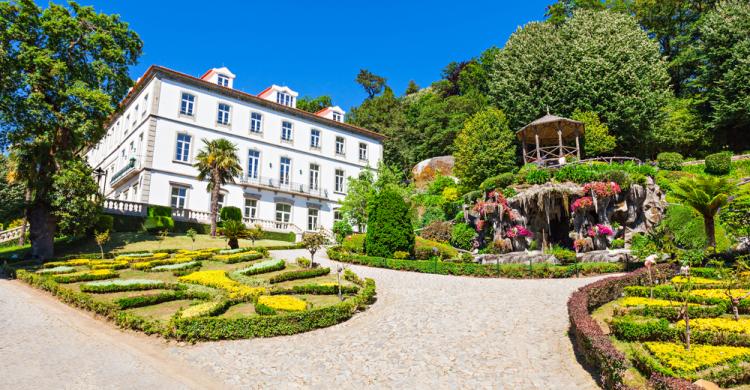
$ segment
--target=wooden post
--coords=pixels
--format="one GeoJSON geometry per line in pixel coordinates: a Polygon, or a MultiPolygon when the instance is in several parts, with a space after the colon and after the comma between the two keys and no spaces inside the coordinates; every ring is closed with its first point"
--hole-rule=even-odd
{"type": "Polygon", "coordinates": [[[559,125],[558,126],[557,130],[559,145],[559,157],[561,158],[565,157],[564,151],[564,147],[562,137],[562,131],[559,125]]]}
{"type": "Polygon", "coordinates": [[[537,163],[540,164],[542,163],[540,147],[540,142],[538,133],[538,129],[535,128],[535,137],[536,151],[537,163]]]}
{"type": "Polygon", "coordinates": [[[575,133],[575,137],[576,147],[577,157],[579,161],[581,158],[581,154],[579,140],[579,132],[577,128],[576,128],[575,133]]]}
{"type": "Polygon", "coordinates": [[[521,136],[522,140],[522,154],[524,162],[524,163],[528,163],[527,158],[527,148],[525,136],[525,129],[521,136]]]}

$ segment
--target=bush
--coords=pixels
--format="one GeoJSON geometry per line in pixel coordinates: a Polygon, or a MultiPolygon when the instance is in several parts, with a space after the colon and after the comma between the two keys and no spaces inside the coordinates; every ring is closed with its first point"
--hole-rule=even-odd
{"type": "Polygon", "coordinates": [[[172,217],[172,211],[171,207],[166,206],[150,205],[152,206],[148,206],[147,212],[147,216],[150,217],[155,217],[159,216],[164,217],[172,217]]]}
{"type": "Polygon", "coordinates": [[[480,190],[475,190],[477,191],[472,191],[467,193],[463,195],[463,202],[466,204],[472,204],[476,202],[476,200],[477,200],[484,197],[484,193],[480,190]]]}
{"type": "Polygon", "coordinates": [[[508,172],[495,176],[491,177],[483,181],[480,185],[480,190],[486,192],[491,191],[497,189],[502,189],[507,187],[513,184],[515,180],[515,174],[508,172]]]}
{"type": "Polygon", "coordinates": [[[579,184],[595,181],[598,179],[598,173],[590,167],[592,166],[588,164],[566,164],[557,170],[554,175],[555,180],[559,182],[573,182],[579,184]]]}
{"type": "Polygon", "coordinates": [[[633,179],[632,179],[630,174],[622,170],[611,170],[613,171],[602,172],[598,177],[598,181],[607,182],[614,182],[618,184],[623,192],[628,191],[633,183],[633,179]]]}
{"type": "Polygon", "coordinates": [[[112,232],[114,223],[114,217],[110,215],[100,214],[94,226],[94,231],[101,232],[109,231],[112,232]]]}
{"type": "Polygon", "coordinates": [[[143,225],[143,229],[150,233],[155,234],[165,230],[170,231],[174,229],[174,221],[171,217],[161,216],[148,216],[143,225]]]}
{"type": "Polygon", "coordinates": [[[330,274],[330,268],[313,268],[311,269],[306,269],[286,272],[276,275],[269,279],[269,282],[272,284],[293,280],[312,278],[330,274]]]}
{"type": "Polygon", "coordinates": [[[454,246],[461,249],[469,250],[473,249],[473,241],[476,235],[476,231],[467,224],[465,223],[459,223],[454,225],[452,229],[450,243],[454,246]]]}
{"type": "Polygon", "coordinates": [[[723,175],[728,174],[731,170],[731,161],[732,153],[727,151],[709,155],[705,159],[705,172],[716,175],[723,175]]]}
{"type": "Polygon", "coordinates": [[[624,248],[625,242],[623,239],[613,239],[610,245],[611,250],[612,249],[620,249],[624,248]]]}
{"type": "Polygon", "coordinates": [[[242,212],[239,207],[229,206],[223,206],[220,211],[220,217],[221,221],[242,221],[243,215],[242,217],[242,212]]]}
{"type": "Polygon", "coordinates": [[[415,244],[415,258],[419,258],[424,259],[432,257],[434,254],[434,249],[437,249],[437,254],[440,258],[445,259],[456,258],[458,255],[458,251],[454,248],[447,244],[425,239],[417,236],[415,244]],[[429,250],[429,255],[425,257],[425,255],[429,250]],[[416,252],[421,252],[421,256],[416,252]]]}
{"type": "Polygon", "coordinates": [[[659,168],[662,169],[672,171],[678,171],[682,169],[683,157],[680,153],[672,152],[662,152],[657,155],[657,163],[659,168]]]}
{"type": "Polygon", "coordinates": [[[397,251],[393,253],[393,258],[398,259],[408,259],[409,257],[409,253],[407,252],[401,251],[397,251]]]}
{"type": "Polygon", "coordinates": [[[425,226],[429,225],[434,222],[445,221],[446,217],[442,207],[433,206],[427,208],[422,216],[421,222],[421,226],[425,226]]]}
{"type": "Polygon", "coordinates": [[[297,257],[295,260],[298,265],[303,268],[309,268],[311,264],[311,260],[305,257],[297,257]]]}
{"type": "Polygon", "coordinates": [[[546,251],[546,253],[555,257],[562,264],[570,264],[576,262],[577,259],[575,251],[570,250],[556,245],[546,251]]]}
{"type": "Polygon", "coordinates": [[[358,253],[364,253],[364,247],[365,243],[366,235],[362,233],[356,233],[348,236],[344,240],[342,247],[351,252],[358,253]]]}
{"type": "Polygon", "coordinates": [[[441,242],[449,242],[451,239],[451,235],[453,227],[450,222],[435,221],[430,224],[424,228],[420,232],[420,236],[426,239],[441,242]]]}
{"type": "Polygon", "coordinates": [[[347,236],[351,235],[353,233],[353,229],[351,225],[348,221],[341,219],[343,220],[336,221],[333,226],[332,231],[336,240],[337,244],[341,245],[347,236]]]}
{"type": "Polygon", "coordinates": [[[370,255],[387,257],[397,251],[405,251],[413,254],[415,237],[411,221],[409,208],[399,192],[386,188],[376,195],[368,206],[368,223],[365,244],[365,251],[370,255]]]}
{"type": "Polygon", "coordinates": [[[534,168],[528,168],[528,169],[524,177],[524,181],[528,184],[538,184],[540,185],[549,182],[551,178],[551,174],[547,169],[539,168],[534,165],[534,168]]]}

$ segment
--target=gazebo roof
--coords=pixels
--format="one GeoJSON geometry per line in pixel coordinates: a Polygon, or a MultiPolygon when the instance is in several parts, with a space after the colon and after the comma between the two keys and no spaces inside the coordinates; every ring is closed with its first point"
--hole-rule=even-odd
{"type": "Polygon", "coordinates": [[[548,113],[542,117],[533,121],[517,131],[517,136],[520,140],[524,140],[528,143],[535,143],[535,134],[539,134],[540,143],[546,143],[545,141],[558,143],[558,129],[561,130],[563,139],[569,139],[575,136],[576,132],[580,136],[584,134],[584,124],[578,121],[553,115],[548,113]]]}

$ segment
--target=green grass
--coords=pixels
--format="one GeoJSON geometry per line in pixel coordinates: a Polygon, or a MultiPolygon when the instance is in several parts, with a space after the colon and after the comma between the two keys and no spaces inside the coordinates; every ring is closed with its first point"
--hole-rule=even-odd
{"type": "MultiPolygon", "coordinates": [[[[105,252],[138,251],[149,251],[161,249],[185,249],[228,248],[226,240],[222,237],[212,237],[209,235],[197,235],[195,243],[192,242],[190,238],[183,234],[171,234],[161,242],[153,235],[142,232],[113,232],[110,240],[104,247],[105,252]]],[[[94,253],[99,252],[99,248],[92,238],[83,240],[77,245],[73,247],[59,251],[55,254],[62,255],[77,253],[94,253]]],[[[255,246],[262,246],[269,247],[290,245],[291,243],[285,241],[269,240],[259,240],[255,242],[255,246]]],[[[252,242],[248,240],[240,240],[240,247],[252,246],[252,242]]]]}
{"type": "Polygon", "coordinates": [[[239,318],[253,316],[257,315],[253,302],[246,302],[231,306],[225,313],[224,313],[219,317],[232,318],[239,318]]]}
{"type": "Polygon", "coordinates": [[[196,300],[175,300],[154,305],[131,309],[125,310],[137,315],[162,321],[168,321],[175,313],[175,312],[181,308],[186,308],[193,304],[202,303],[202,301],[196,300]]]}

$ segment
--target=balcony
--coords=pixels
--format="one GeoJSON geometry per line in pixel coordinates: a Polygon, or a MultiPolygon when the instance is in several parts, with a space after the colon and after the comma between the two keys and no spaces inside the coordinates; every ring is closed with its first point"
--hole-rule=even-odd
{"type": "Polygon", "coordinates": [[[114,173],[110,181],[110,186],[114,186],[115,184],[131,177],[136,171],[137,166],[135,157],[131,157],[126,165],[118,171],[114,173]]]}
{"type": "Polygon", "coordinates": [[[300,194],[313,196],[325,199],[328,199],[328,190],[319,187],[315,188],[311,188],[309,185],[291,182],[280,182],[279,178],[265,177],[252,178],[250,177],[244,177],[239,180],[240,184],[258,187],[261,188],[287,192],[293,194],[300,194]]]}

